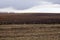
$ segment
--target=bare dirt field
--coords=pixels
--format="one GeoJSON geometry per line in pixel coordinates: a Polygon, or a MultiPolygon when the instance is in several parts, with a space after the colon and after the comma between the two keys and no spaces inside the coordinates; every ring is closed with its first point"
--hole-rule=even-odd
{"type": "Polygon", "coordinates": [[[17,25],[13,24],[11,25],[0,25],[0,40],[60,40],[60,24],[18,24],[20,25],[15,24],[17,25]]]}

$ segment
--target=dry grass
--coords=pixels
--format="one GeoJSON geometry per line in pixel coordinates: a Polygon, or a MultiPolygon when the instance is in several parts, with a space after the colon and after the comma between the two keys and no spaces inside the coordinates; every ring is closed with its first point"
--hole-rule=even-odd
{"type": "Polygon", "coordinates": [[[60,24],[21,24],[17,25],[13,24],[11,25],[0,25],[0,40],[60,40],[60,24]]]}

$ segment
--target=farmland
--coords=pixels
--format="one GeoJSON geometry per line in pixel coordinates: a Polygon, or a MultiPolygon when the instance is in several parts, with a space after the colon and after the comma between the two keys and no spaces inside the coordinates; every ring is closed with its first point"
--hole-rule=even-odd
{"type": "Polygon", "coordinates": [[[0,40],[60,40],[60,13],[0,13],[0,40]]]}
{"type": "Polygon", "coordinates": [[[0,40],[60,40],[60,24],[20,24],[18,25],[0,25],[0,40]]]}

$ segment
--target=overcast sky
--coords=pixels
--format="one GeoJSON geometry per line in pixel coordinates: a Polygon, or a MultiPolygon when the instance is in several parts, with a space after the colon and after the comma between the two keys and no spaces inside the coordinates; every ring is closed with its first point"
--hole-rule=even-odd
{"type": "Polygon", "coordinates": [[[27,11],[35,12],[33,11],[38,12],[55,12],[53,11],[58,12],[60,11],[60,0],[0,0],[0,11],[9,11],[22,12],[29,12],[27,11]]]}

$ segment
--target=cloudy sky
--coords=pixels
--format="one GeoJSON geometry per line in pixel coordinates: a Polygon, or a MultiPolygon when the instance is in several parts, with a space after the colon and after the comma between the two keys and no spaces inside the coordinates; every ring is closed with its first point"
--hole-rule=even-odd
{"type": "Polygon", "coordinates": [[[60,0],[0,0],[0,12],[60,12],[60,0]]]}

